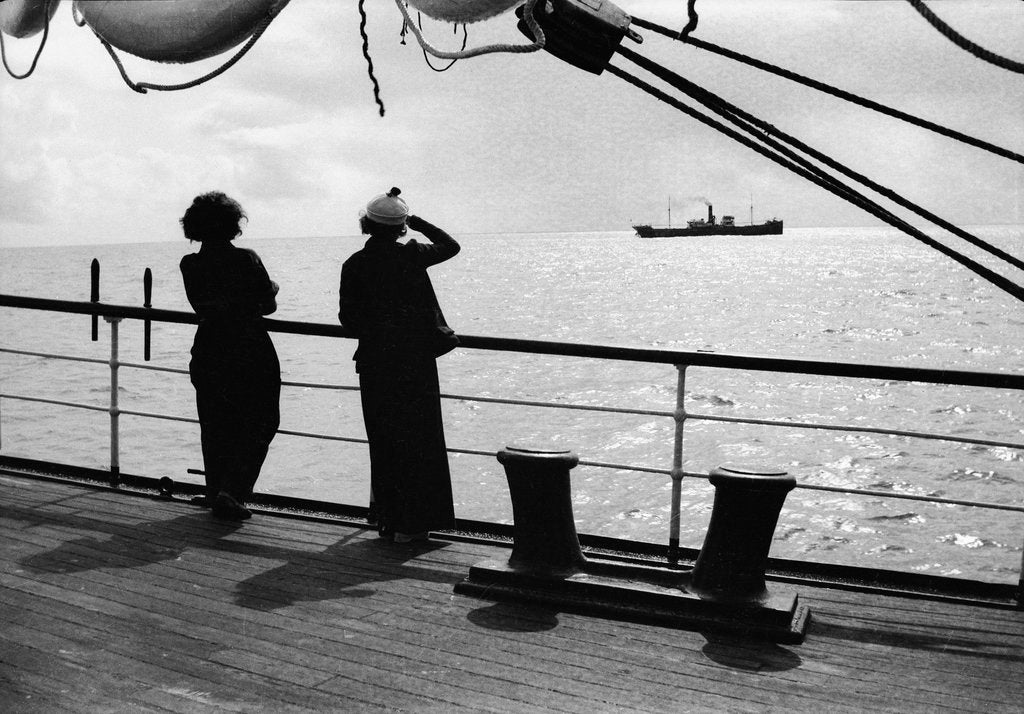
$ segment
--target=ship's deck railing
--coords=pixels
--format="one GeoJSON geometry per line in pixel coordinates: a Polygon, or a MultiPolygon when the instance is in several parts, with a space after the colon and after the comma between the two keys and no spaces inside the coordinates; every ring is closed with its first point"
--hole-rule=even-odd
{"type": "MultiPolygon", "coordinates": [[[[675,421],[672,469],[580,459],[581,465],[670,476],[672,485],[669,550],[670,560],[678,553],[682,480],[686,478],[708,478],[708,473],[683,470],[683,441],[686,422],[695,420],[789,428],[868,433],[1024,450],[1024,443],[876,427],[733,417],[687,411],[684,405],[687,368],[697,367],[910,382],[1017,390],[1024,390],[1024,375],[935,369],[721,353],[632,348],[466,335],[460,335],[460,348],[673,365],[677,370],[676,405],[674,411],[620,408],[442,393],[444,399],[545,408],[666,417],[675,421]]],[[[119,475],[119,417],[123,415],[195,423],[196,418],[122,409],[118,403],[118,369],[127,368],[188,375],[186,370],[120,360],[118,326],[122,319],[188,324],[198,323],[193,313],[90,302],[78,302],[0,295],[0,306],[101,316],[111,325],[111,359],[105,360],[0,347],[3,353],[108,365],[110,369],[110,402],[104,406],[0,392],[0,399],[43,403],[110,413],[110,473],[115,483],[119,475]]],[[[798,483],[800,489],[1024,513],[1024,506],[866,489],[798,483]]],[[[334,338],[353,338],[339,325],[265,319],[270,332],[334,338]]],[[[300,437],[366,444],[363,438],[282,429],[277,433],[300,437]]],[[[356,386],[284,381],[283,386],[316,389],[359,391],[356,386]]],[[[494,457],[494,452],[463,448],[448,448],[453,453],[494,457]]]]}

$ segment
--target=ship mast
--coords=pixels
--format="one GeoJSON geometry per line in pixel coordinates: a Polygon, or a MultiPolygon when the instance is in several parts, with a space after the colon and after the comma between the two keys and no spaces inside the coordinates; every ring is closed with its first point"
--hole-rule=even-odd
{"type": "Polygon", "coordinates": [[[671,227],[671,196],[669,196],[668,199],[668,227],[671,227]]]}

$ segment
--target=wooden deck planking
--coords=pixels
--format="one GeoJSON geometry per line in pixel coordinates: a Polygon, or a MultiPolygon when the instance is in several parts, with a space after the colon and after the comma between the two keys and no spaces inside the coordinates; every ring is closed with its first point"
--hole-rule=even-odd
{"type": "Polygon", "coordinates": [[[228,710],[371,710],[377,706],[422,710],[567,711],[793,710],[1019,711],[1024,692],[1024,627],[1021,613],[943,603],[780,585],[774,589],[798,591],[815,613],[806,643],[793,647],[467,598],[451,592],[473,562],[502,553],[476,543],[440,542],[431,548],[393,546],[351,526],[260,515],[236,529],[185,503],[155,500],[62,484],[1,477],[0,599],[6,612],[0,642],[13,648],[0,658],[0,681],[13,682],[12,711],[32,710],[25,694],[51,698],[54,710],[69,709],[55,682],[93,707],[129,705],[152,711],[193,711],[197,705],[228,710]],[[59,652],[62,637],[89,654],[87,661],[59,652]],[[105,669],[86,686],[78,666],[105,669]]]}

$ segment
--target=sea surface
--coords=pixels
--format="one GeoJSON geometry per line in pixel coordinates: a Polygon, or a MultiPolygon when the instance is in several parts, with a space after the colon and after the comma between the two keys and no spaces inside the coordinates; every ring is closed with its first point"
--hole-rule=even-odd
{"type": "MultiPolygon", "coordinates": [[[[942,255],[893,230],[876,228],[804,229],[774,237],[636,239],[630,232],[458,235],[464,251],[430,273],[449,322],[458,333],[637,347],[698,350],[997,372],[1024,373],[1024,312],[1020,303],[942,255]]],[[[508,444],[541,442],[575,450],[583,460],[667,470],[672,466],[674,420],[665,416],[591,412],[477,402],[466,397],[667,411],[675,408],[677,372],[665,366],[460,349],[438,360],[443,392],[460,397],[443,402],[448,447],[471,452],[451,454],[457,516],[511,522],[511,510],[503,470],[491,454],[508,444]]],[[[690,420],[684,438],[684,469],[704,472],[724,462],[783,466],[801,482],[1024,505],[1024,453],[1019,449],[836,431],[820,431],[690,420]]],[[[1024,524],[1022,514],[798,489],[789,495],[771,549],[778,556],[1013,582],[1020,571],[1024,524]]],[[[999,390],[693,368],[686,373],[688,411],[724,416],[872,426],[960,435],[1020,444],[1024,441],[1022,394],[999,390]]],[[[0,249],[2,293],[73,300],[89,299],[89,262],[100,260],[102,302],[142,305],[144,268],[154,271],[153,307],[188,310],[177,262],[197,246],[182,242],[0,249]]],[[[110,326],[101,321],[99,342],[91,342],[89,317],[0,308],[3,348],[79,356],[100,362],[72,362],[0,353],[0,393],[104,406],[109,402],[110,326]]],[[[353,341],[274,335],[286,380],[336,388],[286,387],[282,399],[282,429],[354,439],[364,438],[357,392],[335,387],[354,386],[353,341]]],[[[572,473],[578,531],[667,543],[671,484],[667,475],[580,465],[572,473]]],[[[342,261],[362,244],[362,237],[348,236],[239,241],[258,252],[280,288],[278,318],[336,324],[338,275],[342,261]]],[[[0,402],[0,453],[105,468],[110,464],[108,413],[3,398],[0,402]]],[[[278,435],[256,490],[365,505],[368,494],[368,461],[365,444],[278,435]]],[[[197,481],[187,470],[202,467],[197,425],[125,414],[121,419],[120,456],[122,472],[197,481]]],[[[119,399],[122,410],[195,418],[194,395],[186,375],[128,367],[120,369],[119,399]]],[[[713,489],[696,477],[683,483],[681,544],[699,548],[708,524],[713,489]]],[[[153,329],[153,365],[186,371],[194,327],[156,324],[153,329]]],[[[1024,255],[1024,227],[987,226],[972,231],[1016,255],[1024,255]]],[[[119,324],[121,361],[143,364],[141,322],[119,324]]],[[[1003,273],[1024,283],[1018,270],[1003,273]]]]}

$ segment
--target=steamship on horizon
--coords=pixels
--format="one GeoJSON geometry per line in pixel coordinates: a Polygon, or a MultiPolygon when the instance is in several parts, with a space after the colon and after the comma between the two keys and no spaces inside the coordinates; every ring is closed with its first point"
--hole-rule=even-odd
{"type": "Polygon", "coordinates": [[[722,216],[721,222],[716,221],[712,204],[708,204],[708,214],[706,219],[700,218],[688,220],[685,226],[671,226],[671,202],[668,209],[668,224],[664,226],[654,226],[650,224],[637,224],[632,226],[638,236],[642,238],[687,236],[738,235],[748,236],[757,235],[780,235],[784,232],[782,219],[773,218],[762,223],[753,223],[753,209],[751,205],[751,223],[744,225],[736,224],[734,216],[728,215],[722,216]]]}

